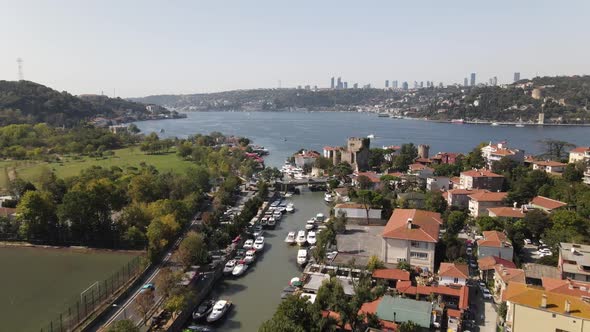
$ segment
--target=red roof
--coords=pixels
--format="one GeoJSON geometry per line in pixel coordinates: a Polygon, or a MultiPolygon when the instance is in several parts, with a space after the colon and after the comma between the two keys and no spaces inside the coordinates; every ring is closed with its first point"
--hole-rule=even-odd
{"type": "Polygon", "coordinates": [[[532,199],[531,204],[536,205],[548,210],[551,210],[566,206],[568,204],[567,203],[556,200],[542,196],[537,196],[532,199]]]}
{"type": "Polygon", "coordinates": [[[576,147],[569,152],[572,153],[581,153],[590,152],[590,147],[576,147]]]}
{"type": "Polygon", "coordinates": [[[508,193],[506,192],[496,192],[482,191],[477,193],[469,195],[469,198],[475,201],[482,202],[499,202],[503,201],[506,197],[508,193]]]}
{"type": "Polygon", "coordinates": [[[542,286],[548,291],[549,291],[566,295],[577,296],[589,296],[590,283],[567,279],[564,280],[545,277],[542,277],[542,286]]]}
{"type": "Polygon", "coordinates": [[[461,311],[453,309],[447,309],[447,314],[449,317],[460,318],[461,316],[461,311]]]}
{"type": "Polygon", "coordinates": [[[461,172],[461,176],[467,176],[476,178],[479,177],[504,177],[501,175],[497,174],[485,169],[480,169],[482,170],[472,170],[461,172]]]}
{"type": "Polygon", "coordinates": [[[398,281],[396,285],[396,289],[401,293],[408,295],[414,295],[418,294],[423,295],[438,294],[452,296],[459,298],[458,305],[461,310],[467,309],[469,301],[469,290],[467,286],[456,287],[442,286],[412,286],[410,281],[398,281]]]}
{"type": "Polygon", "coordinates": [[[507,239],[506,235],[504,233],[497,231],[484,231],[483,234],[483,239],[478,240],[478,246],[497,247],[502,247],[506,245],[504,244],[510,244],[507,239]]]}
{"type": "Polygon", "coordinates": [[[520,269],[512,268],[507,268],[499,264],[494,267],[495,271],[496,274],[505,282],[509,282],[516,281],[514,282],[524,283],[526,282],[525,278],[525,274],[524,270],[520,269]]]}
{"type": "Polygon", "coordinates": [[[536,164],[542,166],[546,166],[557,167],[562,166],[562,167],[567,165],[568,164],[559,162],[548,160],[546,161],[534,161],[531,163],[536,164]]]}
{"type": "Polygon", "coordinates": [[[459,264],[442,262],[440,266],[438,275],[444,277],[459,278],[467,279],[469,277],[468,266],[465,264],[459,264]]]}
{"type": "Polygon", "coordinates": [[[0,207],[0,216],[7,217],[8,217],[16,213],[16,209],[14,208],[12,208],[0,207]]]}
{"type": "Polygon", "coordinates": [[[439,213],[414,209],[395,209],[388,222],[382,234],[383,238],[389,238],[411,240],[436,243],[437,241],[438,243],[440,226],[443,222],[439,213]]]}
{"type": "Polygon", "coordinates": [[[412,170],[422,170],[427,168],[428,167],[422,164],[416,163],[409,165],[409,169],[412,170]]]}
{"type": "MultiPolygon", "coordinates": [[[[340,314],[337,312],[329,310],[322,310],[321,313],[322,317],[329,317],[333,319],[340,324],[342,323],[341,320],[340,314]]],[[[344,327],[344,330],[348,331],[352,331],[352,328],[349,323],[346,323],[344,327]]]]}
{"type": "Polygon", "coordinates": [[[488,270],[494,269],[494,266],[500,264],[507,268],[516,268],[516,265],[511,261],[495,256],[485,256],[487,257],[483,257],[478,260],[479,269],[483,271],[488,270]]]}
{"type": "Polygon", "coordinates": [[[410,280],[410,273],[407,271],[399,269],[375,269],[377,270],[373,271],[372,277],[375,278],[381,279],[400,280],[405,281],[410,280]]]}
{"type": "Polygon", "coordinates": [[[371,182],[376,183],[380,183],[380,178],[381,176],[375,172],[358,172],[357,175],[357,180],[358,178],[358,177],[363,176],[367,177],[371,182]]]}
{"type": "Polygon", "coordinates": [[[524,218],[525,214],[522,210],[518,208],[506,207],[497,207],[493,208],[488,208],[488,211],[496,217],[513,218],[524,218]]]}

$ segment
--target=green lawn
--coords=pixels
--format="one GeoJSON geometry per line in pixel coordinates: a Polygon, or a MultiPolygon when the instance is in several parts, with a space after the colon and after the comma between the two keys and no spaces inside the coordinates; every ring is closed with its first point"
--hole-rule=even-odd
{"type": "Polygon", "coordinates": [[[2,269],[0,276],[0,283],[2,291],[0,298],[0,321],[2,325],[1,330],[15,332],[40,331],[41,327],[46,328],[50,320],[57,318],[59,314],[73,299],[95,282],[104,280],[119,270],[137,255],[130,253],[100,252],[93,251],[85,252],[74,251],[67,249],[51,249],[16,247],[0,248],[0,265],[2,269]]]}
{"type": "Polygon", "coordinates": [[[7,188],[8,180],[8,169],[14,167],[18,176],[32,182],[36,182],[39,176],[40,170],[44,167],[48,167],[54,170],[58,177],[64,178],[77,175],[82,170],[94,165],[105,167],[117,166],[123,168],[130,166],[138,167],[141,162],[155,166],[158,170],[165,171],[173,170],[179,172],[183,172],[192,164],[177,157],[175,153],[171,153],[158,155],[146,155],[137,148],[126,148],[124,149],[116,150],[114,156],[102,158],[91,158],[87,157],[77,160],[67,157],[65,161],[61,163],[52,163],[29,161],[0,161],[0,188],[7,188]]]}

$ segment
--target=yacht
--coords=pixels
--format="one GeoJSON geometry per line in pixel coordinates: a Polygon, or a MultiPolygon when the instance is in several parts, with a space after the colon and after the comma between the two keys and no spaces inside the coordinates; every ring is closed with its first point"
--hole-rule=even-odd
{"type": "Polygon", "coordinates": [[[254,250],[248,250],[245,255],[244,260],[244,261],[246,264],[250,264],[254,262],[256,259],[256,251],[254,250]]]}
{"type": "Polygon", "coordinates": [[[305,227],[306,230],[310,230],[315,228],[315,220],[313,219],[311,219],[307,221],[305,227]]]}
{"type": "Polygon", "coordinates": [[[367,138],[372,139],[376,138],[375,137],[375,135],[374,134],[371,134],[367,135],[367,138]]]}
{"type": "Polygon", "coordinates": [[[245,273],[248,267],[248,265],[244,263],[240,263],[235,266],[232,272],[232,275],[235,276],[240,276],[245,273]]]}
{"type": "Polygon", "coordinates": [[[288,198],[293,196],[293,193],[289,192],[288,192],[283,195],[285,196],[283,197],[288,198]]]}
{"type": "Polygon", "coordinates": [[[296,243],[300,246],[301,246],[305,245],[306,241],[306,232],[303,230],[299,230],[296,239],[296,243]]]}
{"type": "Polygon", "coordinates": [[[212,323],[217,321],[223,317],[228,311],[231,307],[232,304],[231,301],[224,300],[220,300],[215,303],[215,304],[212,311],[207,317],[207,322],[212,323]]]}
{"type": "Polygon", "coordinates": [[[493,122],[492,121],[491,126],[497,126],[500,125],[496,122],[493,122]]]}
{"type": "Polygon", "coordinates": [[[464,119],[460,118],[461,119],[453,119],[452,118],[451,123],[458,124],[464,124],[464,119]]]}
{"type": "Polygon", "coordinates": [[[519,123],[514,126],[520,128],[526,127],[523,125],[525,124],[520,123],[519,123]]]}
{"type": "Polygon", "coordinates": [[[334,201],[334,197],[331,193],[327,192],[326,192],[324,196],[324,201],[328,203],[330,203],[334,201]]]}
{"type": "Polygon", "coordinates": [[[269,217],[267,224],[266,224],[268,228],[274,229],[276,226],[276,218],[272,217],[270,219],[269,217]]]}
{"type": "Polygon", "coordinates": [[[246,240],[243,246],[244,249],[250,249],[252,248],[254,244],[254,240],[250,239],[249,239],[247,240],[246,240]]]}
{"type": "Polygon", "coordinates": [[[307,255],[307,250],[303,249],[299,249],[301,250],[298,250],[297,259],[297,264],[301,266],[305,264],[306,263],[308,258],[307,255]]]}
{"type": "Polygon", "coordinates": [[[289,205],[288,203],[285,209],[286,212],[290,213],[294,212],[294,205],[293,203],[289,203],[289,205]]]}
{"type": "Polygon", "coordinates": [[[295,243],[295,235],[296,235],[295,231],[290,231],[285,239],[285,241],[286,243],[291,245],[295,243]]]}
{"type": "Polygon", "coordinates": [[[228,274],[232,273],[232,272],[235,267],[237,262],[235,262],[237,261],[232,259],[232,260],[227,261],[224,267],[223,272],[224,274],[228,274]]]}
{"type": "Polygon", "coordinates": [[[312,231],[310,231],[307,235],[307,242],[311,245],[315,245],[317,240],[316,239],[316,233],[312,231]]]}
{"type": "Polygon", "coordinates": [[[256,240],[255,240],[252,248],[257,251],[259,251],[263,250],[264,246],[264,237],[260,236],[261,237],[256,238],[256,240]]]}
{"type": "Polygon", "coordinates": [[[325,217],[323,213],[318,213],[315,218],[316,218],[317,221],[322,222],[324,221],[325,217]]]}
{"type": "Polygon", "coordinates": [[[200,304],[196,311],[193,312],[192,316],[195,321],[201,320],[209,315],[213,309],[215,302],[214,300],[206,300],[200,304]]]}

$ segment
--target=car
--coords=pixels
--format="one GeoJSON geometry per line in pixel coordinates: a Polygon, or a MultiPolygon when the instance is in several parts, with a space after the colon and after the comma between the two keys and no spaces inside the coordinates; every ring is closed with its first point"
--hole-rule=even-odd
{"type": "Polygon", "coordinates": [[[466,253],[469,255],[473,254],[472,253],[472,249],[473,248],[469,247],[466,249],[466,253]]]}
{"type": "Polygon", "coordinates": [[[154,291],[155,289],[155,285],[152,283],[147,283],[143,285],[141,289],[142,293],[144,291],[149,291],[147,290],[154,291]]]}
{"type": "Polygon", "coordinates": [[[533,243],[532,242],[530,239],[524,239],[524,243],[525,245],[529,245],[533,243]]]}
{"type": "Polygon", "coordinates": [[[480,288],[480,289],[484,290],[483,289],[487,288],[486,284],[482,281],[481,280],[478,284],[478,285],[480,288]]]}
{"type": "Polygon", "coordinates": [[[469,265],[470,265],[470,267],[475,269],[476,267],[477,269],[477,263],[475,261],[471,261],[469,265]]]}
{"type": "Polygon", "coordinates": [[[490,299],[492,298],[491,294],[487,288],[482,291],[482,292],[484,299],[490,299]]]}

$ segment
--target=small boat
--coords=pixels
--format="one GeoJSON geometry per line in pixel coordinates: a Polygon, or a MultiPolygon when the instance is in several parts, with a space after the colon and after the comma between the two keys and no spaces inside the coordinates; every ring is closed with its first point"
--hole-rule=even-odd
{"type": "Polygon", "coordinates": [[[232,273],[237,263],[236,260],[232,259],[233,260],[229,260],[225,265],[223,271],[224,274],[228,274],[232,273]]]}
{"type": "Polygon", "coordinates": [[[164,133],[165,131],[165,129],[161,128],[160,131],[160,133],[164,133]]]}
{"type": "Polygon", "coordinates": [[[325,217],[323,213],[318,213],[315,218],[316,218],[317,221],[322,222],[324,221],[325,217]]]}
{"type": "Polygon", "coordinates": [[[303,249],[299,249],[301,250],[298,250],[297,259],[297,264],[301,266],[307,263],[308,258],[307,255],[307,250],[303,249]]]}
{"type": "Polygon", "coordinates": [[[244,263],[240,263],[235,266],[232,272],[232,275],[235,276],[240,276],[245,273],[248,267],[248,265],[244,263]]]}
{"type": "Polygon", "coordinates": [[[254,240],[250,239],[249,239],[247,240],[246,240],[243,246],[244,249],[250,249],[252,248],[254,244],[254,240]]]}
{"type": "Polygon", "coordinates": [[[212,323],[217,321],[223,317],[229,310],[230,309],[232,304],[231,301],[224,300],[220,300],[215,303],[215,304],[212,311],[207,317],[207,322],[212,323]]]}
{"type": "Polygon", "coordinates": [[[306,241],[306,234],[304,230],[299,230],[296,239],[296,243],[300,246],[301,246],[305,245],[306,241]]]}
{"type": "Polygon", "coordinates": [[[367,135],[367,138],[372,139],[376,138],[375,137],[375,135],[374,134],[371,134],[367,135]]]}
{"type": "Polygon", "coordinates": [[[330,193],[326,192],[328,193],[325,193],[324,197],[324,201],[328,203],[330,203],[334,201],[334,196],[330,193]]]}
{"type": "Polygon", "coordinates": [[[305,227],[306,230],[310,230],[315,228],[315,220],[313,219],[311,219],[307,221],[305,227]]]}
{"type": "Polygon", "coordinates": [[[289,192],[288,192],[283,195],[285,196],[283,197],[288,198],[293,196],[293,193],[289,192]]]}
{"type": "Polygon", "coordinates": [[[289,203],[289,205],[288,203],[285,209],[286,212],[290,213],[294,212],[294,205],[293,203],[289,203]]]}
{"type": "Polygon", "coordinates": [[[256,238],[256,240],[255,240],[252,248],[257,251],[259,251],[263,250],[264,246],[264,237],[260,236],[261,237],[256,238]]]}
{"type": "Polygon", "coordinates": [[[291,245],[295,243],[295,234],[297,234],[293,231],[290,231],[285,239],[285,242],[291,245]]]}
{"type": "Polygon", "coordinates": [[[307,235],[307,242],[311,245],[315,245],[316,241],[316,233],[312,231],[310,231],[307,235]]]}
{"type": "Polygon", "coordinates": [[[520,124],[516,124],[515,127],[521,128],[525,127],[524,124],[518,123],[520,124]]]}
{"type": "Polygon", "coordinates": [[[500,125],[496,122],[493,122],[492,121],[491,126],[497,126],[500,125]]]}
{"type": "Polygon", "coordinates": [[[244,259],[243,260],[245,264],[249,264],[253,263],[256,259],[256,251],[254,250],[248,250],[245,255],[244,259]]]}
{"type": "Polygon", "coordinates": [[[451,123],[456,124],[464,124],[464,119],[453,119],[452,118],[451,123]]]}
{"type": "Polygon", "coordinates": [[[213,309],[214,303],[215,305],[215,300],[207,300],[203,302],[202,302],[197,309],[193,312],[192,316],[195,321],[197,321],[203,319],[209,315],[213,309]]]}
{"type": "Polygon", "coordinates": [[[267,227],[273,229],[276,227],[276,220],[273,216],[273,218],[269,218],[268,222],[267,223],[267,227]]]}
{"type": "Polygon", "coordinates": [[[259,225],[254,227],[254,231],[252,235],[255,237],[263,236],[264,232],[263,228],[259,225]]]}

